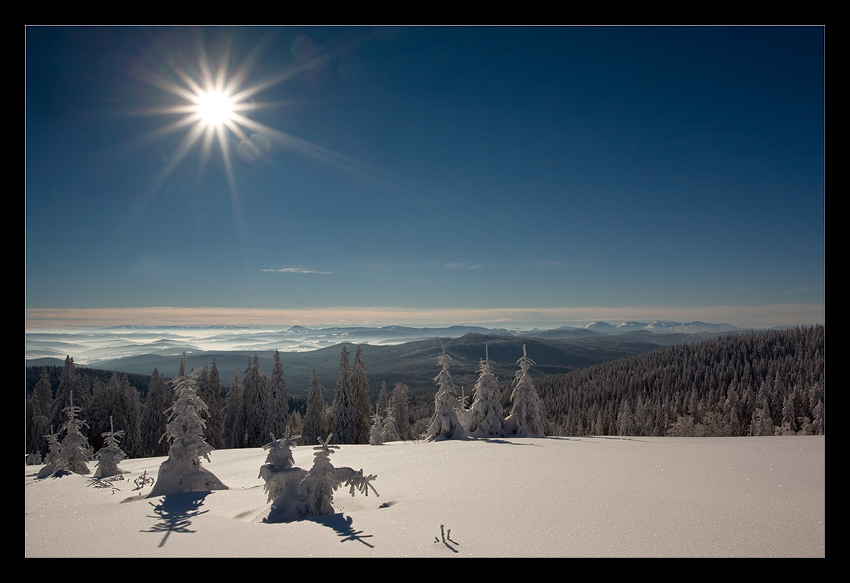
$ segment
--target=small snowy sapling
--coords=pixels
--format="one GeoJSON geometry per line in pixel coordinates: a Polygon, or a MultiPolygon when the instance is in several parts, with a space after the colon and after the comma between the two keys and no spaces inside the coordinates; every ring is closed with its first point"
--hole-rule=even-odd
{"type": "Polygon", "coordinates": [[[112,416],[110,416],[110,430],[101,434],[105,439],[105,446],[97,452],[98,463],[93,478],[105,478],[120,475],[126,472],[118,467],[118,463],[127,456],[119,447],[118,440],[125,435],[123,430],[115,431],[114,429],[112,416]]]}
{"type": "Polygon", "coordinates": [[[59,469],[61,444],[58,433],[53,433],[51,428],[51,433],[45,435],[48,445],[48,451],[44,460],[45,464],[37,474],[37,478],[44,478],[53,475],[59,469]]]}
{"type": "Polygon", "coordinates": [[[90,446],[88,440],[81,432],[82,427],[89,426],[78,418],[81,408],[73,404],[73,392],[70,392],[70,405],[63,410],[69,418],[64,425],[66,434],[61,442],[57,472],[70,472],[87,475],[90,471],[87,464],[90,446]]]}
{"type": "Polygon", "coordinates": [[[269,444],[270,453],[266,463],[261,469],[260,476],[267,481],[266,489],[270,498],[276,494],[268,515],[263,521],[269,523],[287,522],[311,516],[334,514],[333,492],[341,486],[347,486],[351,495],[357,490],[368,496],[369,487],[377,496],[378,494],[371,482],[377,477],[373,475],[364,476],[362,470],[356,471],[349,467],[335,468],[330,461],[330,456],[340,446],[330,444],[333,437],[331,433],[326,440],[319,439],[319,445],[315,447],[314,463],[309,472],[297,467],[287,467],[291,462],[288,450],[292,445],[281,440],[269,444]]]}

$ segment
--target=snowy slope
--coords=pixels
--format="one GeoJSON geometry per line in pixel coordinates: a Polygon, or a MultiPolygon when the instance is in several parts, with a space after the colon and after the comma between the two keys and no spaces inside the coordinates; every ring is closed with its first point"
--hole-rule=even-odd
{"type": "MultiPolygon", "coordinates": [[[[146,498],[133,491],[133,480],[145,470],[154,477],[163,458],[125,460],[119,465],[130,473],[112,489],[95,487],[91,476],[74,475],[39,480],[34,477],[40,466],[25,466],[25,557],[675,557],[825,557],[825,438],[821,436],[755,438],[633,438],[593,437],[452,441],[432,443],[394,442],[381,446],[343,446],[330,457],[335,466],[349,466],[379,476],[374,483],[380,497],[335,492],[336,515],[284,524],[263,524],[262,518],[269,508],[258,471],[267,456],[263,449],[221,450],[213,452],[206,466],[231,489],[204,494],[146,498]],[[440,525],[451,532],[443,543],[440,525]]],[[[313,448],[301,445],[293,450],[296,466],[311,468],[313,448]]]]}

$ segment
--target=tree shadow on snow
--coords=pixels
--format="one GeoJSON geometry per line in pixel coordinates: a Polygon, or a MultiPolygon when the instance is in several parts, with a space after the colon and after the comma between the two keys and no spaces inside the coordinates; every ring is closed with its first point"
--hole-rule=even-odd
{"type": "Polygon", "coordinates": [[[632,441],[644,442],[648,440],[633,436],[620,436],[598,435],[584,435],[582,436],[547,436],[547,439],[566,441],[585,442],[589,442],[605,440],[632,441]]]}
{"type": "Polygon", "coordinates": [[[525,446],[530,446],[543,447],[542,445],[534,443],[522,443],[514,441],[510,441],[510,436],[505,438],[491,437],[484,437],[476,438],[475,437],[476,441],[481,441],[489,443],[508,445],[525,446]]]}
{"type": "Polygon", "coordinates": [[[193,519],[209,511],[199,509],[205,498],[211,492],[191,492],[174,494],[163,496],[158,503],[149,502],[154,508],[154,513],[159,520],[152,528],[141,532],[165,533],[158,547],[163,547],[171,533],[191,533],[196,532],[190,528],[193,519]]]}
{"type": "Polygon", "coordinates": [[[371,548],[375,547],[364,539],[372,537],[374,535],[362,535],[363,531],[355,531],[353,527],[353,519],[340,513],[334,513],[336,514],[312,517],[308,519],[333,529],[343,539],[339,542],[345,542],[353,540],[357,541],[371,548]]]}

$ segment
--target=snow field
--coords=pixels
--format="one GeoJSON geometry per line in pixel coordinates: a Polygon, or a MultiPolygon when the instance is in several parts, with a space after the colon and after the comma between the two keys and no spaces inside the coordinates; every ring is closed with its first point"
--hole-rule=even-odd
{"type": "MultiPolygon", "coordinates": [[[[703,438],[591,437],[506,438],[432,442],[391,442],[381,446],[343,445],[330,456],[334,466],[349,466],[377,476],[374,486],[381,496],[354,494],[341,487],[334,495],[335,515],[283,524],[261,523],[269,508],[258,471],[268,453],[260,448],[214,451],[205,465],[230,489],[208,493],[145,498],[152,488],[134,493],[133,482],[143,471],[153,478],[165,457],[123,460],[119,466],[129,473],[111,489],[95,487],[91,476],[69,475],[59,478],[35,479],[39,466],[25,466],[25,557],[825,557],[825,438],[821,436],[782,437],[703,438]]],[[[314,451],[310,445],[292,448],[296,466],[310,469],[314,451]]]]}

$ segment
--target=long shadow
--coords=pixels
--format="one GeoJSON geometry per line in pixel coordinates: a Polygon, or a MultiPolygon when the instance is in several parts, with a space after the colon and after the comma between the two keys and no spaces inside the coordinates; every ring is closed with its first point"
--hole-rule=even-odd
{"type": "Polygon", "coordinates": [[[505,438],[491,437],[483,437],[481,438],[476,438],[477,441],[483,441],[489,443],[508,445],[523,446],[532,446],[543,447],[542,445],[529,443],[519,443],[515,441],[510,441],[510,437],[505,438]]]}
{"type": "Polygon", "coordinates": [[[371,548],[375,547],[364,539],[372,537],[374,535],[362,535],[363,531],[354,531],[352,518],[339,513],[334,513],[336,514],[315,517],[308,519],[321,524],[327,526],[335,530],[342,539],[340,542],[357,541],[371,548]]]}
{"type": "Polygon", "coordinates": [[[160,533],[165,533],[158,546],[163,547],[171,533],[191,533],[196,532],[190,528],[193,519],[209,511],[199,509],[209,492],[191,492],[163,496],[159,503],[148,502],[154,508],[154,512],[159,521],[151,528],[141,532],[160,533]]]}
{"type": "Polygon", "coordinates": [[[598,435],[582,435],[580,436],[547,436],[546,439],[556,440],[571,441],[617,440],[618,441],[633,441],[644,442],[648,440],[642,439],[638,436],[620,436],[598,435]]]}

